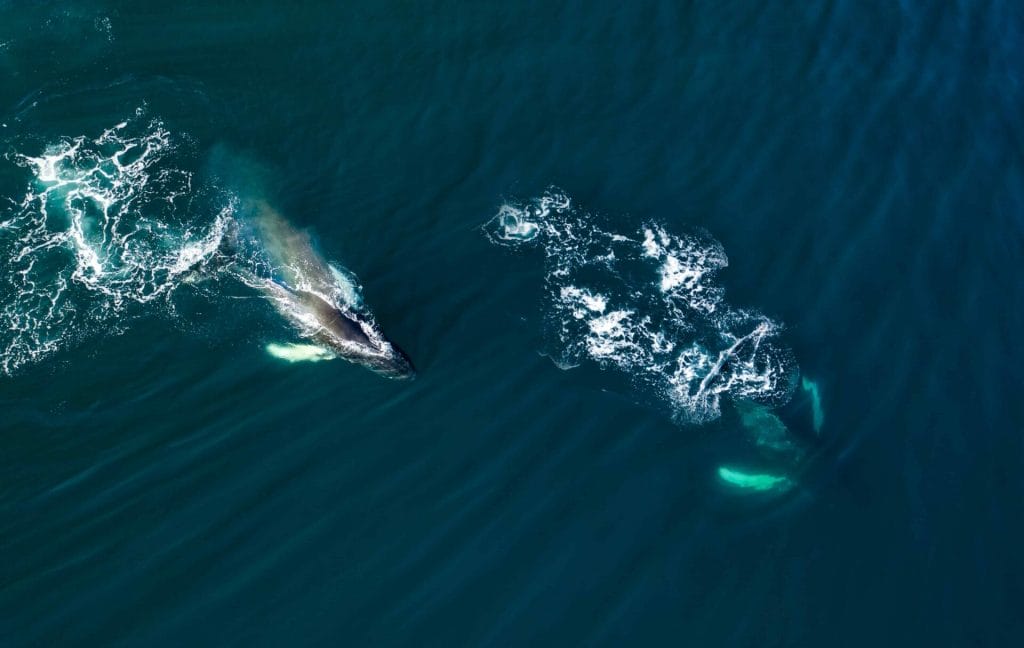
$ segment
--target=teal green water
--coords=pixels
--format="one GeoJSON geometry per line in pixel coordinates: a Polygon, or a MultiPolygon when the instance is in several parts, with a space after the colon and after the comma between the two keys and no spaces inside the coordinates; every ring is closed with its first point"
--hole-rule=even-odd
{"type": "Polygon", "coordinates": [[[1024,493],[1020,269],[1024,253],[1024,139],[1021,8],[1001,0],[971,3],[500,2],[0,2],[0,645],[692,645],[709,646],[1018,645],[1024,636],[1020,506],[1024,493]],[[330,262],[321,290],[337,309],[363,309],[417,367],[415,381],[393,381],[322,351],[301,316],[271,301],[268,281],[288,290],[330,262]],[[292,260],[282,241],[246,225],[258,198],[313,240],[316,259],[292,260]]]}

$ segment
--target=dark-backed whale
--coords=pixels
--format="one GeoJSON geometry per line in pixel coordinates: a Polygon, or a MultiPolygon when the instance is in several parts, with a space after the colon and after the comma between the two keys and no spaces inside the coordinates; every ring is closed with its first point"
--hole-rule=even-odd
{"type": "Polygon", "coordinates": [[[364,366],[389,378],[408,379],[415,377],[415,370],[408,355],[384,335],[372,317],[331,303],[323,296],[304,290],[291,288],[274,280],[267,280],[262,289],[284,316],[298,326],[302,335],[318,345],[327,349],[339,357],[364,366]]]}
{"type": "Polygon", "coordinates": [[[296,229],[264,201],[249,201],[240,211],[238,238],[253,242],[258,263],[254,266],[237,260],[226,265],[226,270],[264,294],[284,317],[296,326],[301,336],[339,357],[361,365],[390,378],[409,379],[415,377],[415,370],[408,356],[384,335],[369,309],[363,305],[358,286],[350,274],[331,265],[316,251],[308,233],[296,229]]]}

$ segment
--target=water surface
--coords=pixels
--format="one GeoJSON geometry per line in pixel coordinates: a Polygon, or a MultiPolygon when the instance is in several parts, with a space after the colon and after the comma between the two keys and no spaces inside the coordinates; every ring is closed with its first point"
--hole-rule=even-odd
{"type": "Polygon", "coordinates": [[[1021,57],[1024,17],[1016,3],[818,2],[789,5],[707,2],[580,3],[576,2],[133,3],[0,3],[0,303],[4,352],[0,377],[0,635],[8,645],[524,645],[1017,645],[1023,636],[1020,502],[1024,493],[1020,271],[1024,239],[1024,130],[1021,57]],[[218,146],[232,146],[270,170],[264,188],[290,223],[313,233],[323,256],[354,274],[377,321],[416,362],[418,380],[394,383],[343,361],[288,363],[266,347],[304,342],[266,300],[237,282],[196,280],[192,271],[217,250],[236,186],[219,182],[211,161],[218,146]],[[726,390],[708,416],[683,416],[656,372],[587,355],[587,325],[563,341],[551,290],[575,286],[583,319],[625,310],[647,313],[678,349],[697,342],[708,357],[700,380],[734,341],[771,321],[771,358],[786,358],[778,398],[726,390]],[[565,193],[586,230],[631,237],[638,246],[627,270],[575,265],[577,283],[553,284],[548,246],[497,245],[487,223],[552,191],[565,193]],[[705,315],[674,329],[659,292],[668,253],[644,257],[645,228],[725,256],[707,282],[727,312],[751,315],[726,325],[705,315]],[[76,147],[62,184],[39,163],[76,147]],[[81,213],[81,240],[107,252],[93,264],[75,242],[74,213],[81,213]]]}

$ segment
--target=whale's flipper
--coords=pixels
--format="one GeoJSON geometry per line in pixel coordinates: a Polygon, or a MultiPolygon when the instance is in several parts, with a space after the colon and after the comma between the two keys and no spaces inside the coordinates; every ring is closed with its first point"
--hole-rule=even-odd
{"type": "Polygon", "coordinates": [[[287,343],[268,343],[265,348],[268,353],[275,358],[291,363],[302,362],[316,362],[333,359],[337,357],[334,353],[318,345],[287,343]]]}
{"type": "Polygon", "coordinates": [[[762,473],[750,472],[727,466],[720,466],[717,471],[719,479],[725,483],[740,489],[757,492],[772,491],[786,491],[794,485],[791,479],[783,474],[762,473]]]}

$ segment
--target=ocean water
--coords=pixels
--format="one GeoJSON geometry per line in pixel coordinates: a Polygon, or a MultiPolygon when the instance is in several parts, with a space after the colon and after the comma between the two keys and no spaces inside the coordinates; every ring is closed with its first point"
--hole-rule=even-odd
{"type": "Polygon", "coordinates": [[[1014,2],[374,2],[0,2],[0,645],[377,645],[1018,646],[1024,638],[1024,406],[1019,332],[1024,329],[1024,7],[1014,2]],[[337,308],[366,313],[414,362],[415,381],[390,380],[323,348],[303,317],[268,298],[270,285],[315,290],[337,308]],[[278,238],[251,233],[252,205],[265,205],[309,241],[316,258],[292,260],[278,238]],[[332,269],[303,285],[309,267],[332,269]]]}

